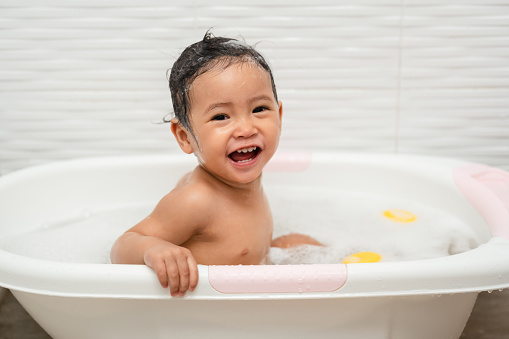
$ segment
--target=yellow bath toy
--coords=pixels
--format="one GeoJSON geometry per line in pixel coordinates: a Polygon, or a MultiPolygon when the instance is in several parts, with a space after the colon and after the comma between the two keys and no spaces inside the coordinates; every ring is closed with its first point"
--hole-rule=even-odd
{"type": "Polygon", "coordinates": [[[387,218],[395,222],[408,223],[412,222],[416,220],[416,216],[412,213],[404,210],[398,209],[390,209],[383,212],[383,215],[387,218]]]}
{"type": "Polygon", "coordinates": [[[343,261],[344,264],[359,263],[373,263],[378,262],[380,261],[382,257],[378,253],[372,252],[360,252],[353,254],[346,257],[343,261]]]}

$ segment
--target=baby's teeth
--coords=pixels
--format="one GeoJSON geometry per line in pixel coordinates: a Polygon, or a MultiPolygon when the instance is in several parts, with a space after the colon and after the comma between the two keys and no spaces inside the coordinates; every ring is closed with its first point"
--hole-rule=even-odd
{"type": "Polygon", "coordinates": [[[254,151],[257,147],[249,147],[251,148],[246,148],[237,150],[238,153],[245,153],[254,151]]]}

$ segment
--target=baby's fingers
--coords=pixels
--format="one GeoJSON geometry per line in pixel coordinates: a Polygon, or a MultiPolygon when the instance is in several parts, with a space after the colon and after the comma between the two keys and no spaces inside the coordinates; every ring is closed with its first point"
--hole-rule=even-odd
{"type": "Polygon", "coordinates": [[[167,288],[168,286],[168,276],[167,272],[166,263],[162,260],[156,260],[156,261],[148,263],[146,264],[154,270],[160,283],[163,288],[167,288]]]}
{"type": "Polygon", "coordinates": [[[197,264],[193,256],[189,256],[187,260],[190,271],[189,280],[189,289],[192,293],[196,287],[198,283],[199,275],[197,264]]]}
{"type": "Polygon", "coordinates": [[[178,270],[179,272],[179,287],[178,292],[179,296],[184,296],[186,292],[189,288],[189,281],[190,271],[187,260],[187,257],[183,256],[182,256],[177,259],[178,270]]]}
{"type": "Polygon", "coordinates": [[[166,268],[169,285],[170,293],[173,297],[179,294],[180,287],[180,277],[179,268],[177,262],[172,258],[167,258],[166,261],[166,268]]]}
{"type": "Polygon", "coordinates": [[[195,260],[190,251],[184,251],[177,261],[177,263],[180,275],[180,282],[179,295],[183,297],[188,290],[193,291],[197,284],[198,277],[198,273],[197,264],[195,260]]]}
{"type": "Polygon", "coordinates": [[[166,288],[168,287],[172,296],[183,296],[188,290],[193,291],[197,285],[198,279],[198,270],[196,261],[189,250],[184,248],[176,248],[174,247],[169,251],[164,250],[152,251],[145,256],[145,263],[154,270],[162,287],[166,288]]]}

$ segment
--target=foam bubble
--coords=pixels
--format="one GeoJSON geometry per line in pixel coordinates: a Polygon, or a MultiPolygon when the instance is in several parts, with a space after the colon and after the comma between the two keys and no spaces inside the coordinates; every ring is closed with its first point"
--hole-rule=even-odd
{"type": "Polygon", "coordinates": [[[253,48],[244,41],[232,39],[233,40],[226,41],[222,43],[225,45],[239,49],[251,49],[253,48]]]}

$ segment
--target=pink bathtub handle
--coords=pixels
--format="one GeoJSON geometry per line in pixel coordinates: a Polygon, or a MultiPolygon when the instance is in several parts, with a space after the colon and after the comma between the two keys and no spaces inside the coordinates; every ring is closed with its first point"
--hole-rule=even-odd
{"type": "Polygon", "coordinates": [[[458,187],[467,199],[477,210],[484,218],[490,229],[492,236],[505,238],[509,240],[509,173],[502,170],[479,164],[469,164],[458,167],[454,171],[454,178],[458,187]]]}
{"type": "Polygon", "coordinates": [[[265,167],[265,171],[272,172],[299,172],[303,171],[308,168],[311,163],[311,152],[277,152],[274,156],[265,167]]]}
{"type": "Polygon", "coordinates": [[[321,264],[319,265],[265,265],[245,266],[241,265],[235,266],[209,266],[208,273],[210,285],[219,292],[224,293],[296,293],[321,292],[331,292],[340,288],[345,284],[347,277],[347,269],[345,264],[321,264]]]}

